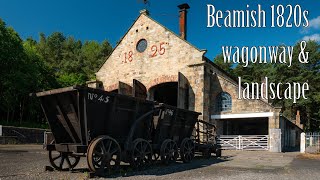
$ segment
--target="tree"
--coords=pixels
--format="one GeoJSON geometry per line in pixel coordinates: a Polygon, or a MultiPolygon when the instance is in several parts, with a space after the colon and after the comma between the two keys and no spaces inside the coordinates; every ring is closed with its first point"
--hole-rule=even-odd
{"type": "Polygon", "coordinates": [[[234,75],[233,70],[233,65],[234,65],[232,61],[230,63],[226,62],[225,64],[223,54],[220,54],[215,57],[213,62],[217,65],[222,69],[231,75],[234,75]]]}
{"type": "Polygon", "coordinates": [[[83,84],[88,80],[95,78],[94,74],[106,59],[107,56],[111,53],[112,49],[111,45],[106,41],[99,43],[95,41],[86,41],[83,46],[81,41],[77,40],[72,37],[65,37],[62,33],[58,32],[53,33],[47,37],[41,32],[39,42],[29,37],[24,42],[12,28],[7,27],[5,23],[0,18],[0,65],[1,69],[0,74],[0,120],[6,119],[7,123],[14,122],[22,122],[27,120],[39,123],[43,123],[44,117],[37,100],[29,97],[29,93],[31,93],[78,84],[83,84]]]}
{"type": "Polygon", "coordinates": [[[84,84],[86,81],[95,79],[95,73],[98,69],[104,62],[107,56],[111,53],[112,49],[111,45],[108,41],[104,41],[100,44],[95,41],[86,41],[83,43],[79,40],[77,40],[72,37],[65,37],[62,33],[58,32],[54,32],[46,38],[42,32],[40,35],[40,40],[37,46],[37,50],[40,55],[47,65],[54,70],[54,74],[60,86],[61,87],[73,85],[78,84],[84,84]]]}
{"type": "Polygon", "coordinates": [[[1,38],[0,45],[0,60],[1,66],[0,85],[1,89],[0,100],[0,116],[2,120],[6,113],[6,121],[8,122],[19,118],[20,124],[24,116],[25,108],[28,98],[29,93],[44,87],[49,87],[48,83],[48,76],[46,76],[46,69],[35,52],[35,48],[36,42],[30,38],[27,39],[25,43],[23,43],[19,36],[12,28],[8,28],[2,20],[0,20],[0,34],[1,38]]]}
{"type": "Polygon", "coordinates": [[[63,66],[63,51],[64,45],[63,47],[66,38],[65,37],[62,33],[58,32],[54,32],[47,38],[46,43],[48,50],[48,59],[45,60],[48,61],[57,72],[61,71],[61,67],[63,66]]]}
{"type": "Polygon", "coordinates": [[[81,50],[81,58],[83,61],[83,70],[91,81],[92,80],[95,79],[95,74],[101,66],[105,61],[108,55],[111,53],[112,49],[111,45],[106,41],[103,41],[101,45],[95,41],[86,41],[83,46],[81,50]]]}
{"type": "Polygon", "coordinates": [[[8,122],[11,116],[13,119],[15,106],[19,101],[19,97],[23,94],[25,82],[23,80],[25,77],[24,71],[25,63],[25,57],[23,48],[22,41],[19,36],[12,28],[6,27],[6,25],[0,18],[0,65],[1,69],[0,74],[0,108],[2,113],[6,112],[7,116],[6,118],[8,122]]]}

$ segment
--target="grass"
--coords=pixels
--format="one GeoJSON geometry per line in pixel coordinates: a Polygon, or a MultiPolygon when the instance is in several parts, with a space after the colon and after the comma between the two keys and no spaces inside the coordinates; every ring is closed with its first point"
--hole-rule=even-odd
{"type": "Polygon", "coordinates": [[[315,154],[313,154],[307,153],[298,155],[299,158],[306,159],[316,159],[320,160],[320,152],[319,152],[315,154]]]}

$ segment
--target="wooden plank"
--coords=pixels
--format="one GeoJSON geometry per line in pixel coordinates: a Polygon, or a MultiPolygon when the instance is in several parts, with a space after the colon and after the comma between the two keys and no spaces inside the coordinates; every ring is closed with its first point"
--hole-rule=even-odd
{"type": "Polygon", "coordinates": [[[58,104],[56,107],[59,113],[59,115],[57,115],[57,117],[67,132],[72,139],[75,144],[76,142],[76,141],[73,135],[66,119],[65,118],[63,113],[60,107],[59,106],[58,104]]]}
{"type": "Polygon", "coordinates": [[[37,97],[49,95],[61,93],[65,92],[72,91],[76,90],[73,86],[72,87],[68,87],[56,89],[51,90],[47,91],[40,92],[36,93],[36,95],[37,97]]]}
{"type": "Polygon", "coordinates": [[[132,96],[132,87],[129,85],[123,82],[119,81],[118,92],[120,94],[131,96],[132,96]]]}
{"type": "Polygon", "coordinates": [[[188,103],[189,93],[188,80],[183,74],[179,72],[178,75],[178,98],[177,107],[183,109],[188,109],[189,107],[189,101],[188,103]]]}
{"type": "Polygon", "coordinates": [[[147,90],[145,86],[139,81],[135,79],[133,79],[132,95],[137,98],[142,99],[144,99],[144,101],[147,97],[147,90]]]}

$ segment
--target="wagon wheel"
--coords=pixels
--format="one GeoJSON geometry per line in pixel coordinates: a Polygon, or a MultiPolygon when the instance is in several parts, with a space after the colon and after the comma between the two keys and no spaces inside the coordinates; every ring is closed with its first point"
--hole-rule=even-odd
{"type": "Polygon", "coordinates": [[[155,152],[153,154],[153,160],[156,161],[160,158],[160,157],[159,153],[155,152]]]}
{"type": "Polygon", "coordinates": [[[216,149],[216,154],[215,152],[216,156],[217,157],[221,157],[221,149],[216,149]]]}
{"type": "Polygon", "coordinates": [[[115,170],[119,168],[121,159],[120,158],[121,150],[120,146],[115,139],[112,138],[108,136],[103,136],[94,140],[93,141],[88,148],[87,153],[87,157],[88,165],[89,169],[93,172],[99,171],[103,172],[105,170],[112,171],[110,170],[115,170]]]}
{"type": "Polygon", "coordinates": [[[71,170],[79,163],[80,157],[75,155],[71,152],[59,152],[50,150],[49,153],[49,160],[51,165],[56,169],[60,171],[69,170],[71,170]]]}
{"type": "Polygon", "coordinates": [[[211,157],[212,149],[210,148],[205,148],[202,152],[202,156],[207,159],[209,159],[211,157]]]}
{"type": "Polygon", "coordinates": [[[188,162],[192,161],[193,157],[194,159],[195,150],[195,146],[193,141],[189,138],[184,138],[180,146],[180,154],[181,158],[185,163],[188,162]]]}
{"type": "Polygon", "coordinates": [[[143,139],[140,138],[133,141],[133,152],[132,150],[130,165],[136,168],[137,168],[149,165],[152,163],[152,158],[153,154],[152,152],[152,148],[149,142],[143,139]]]}
{"type": "Polygon", "coordinates": [[[164,164],[168,164],[176,161],[179,155],[178,151],[178,147],[176,143],[172,140],[171,139],[167,139],[162,143],[160,151],[161,160],[164,164]]]}

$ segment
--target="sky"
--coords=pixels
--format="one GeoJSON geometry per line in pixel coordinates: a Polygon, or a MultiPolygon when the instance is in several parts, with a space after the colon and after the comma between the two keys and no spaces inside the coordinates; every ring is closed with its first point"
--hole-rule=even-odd
{"type": "MultiPolygon", "coordinates": [[[[149,9],[151,17],[174,32],[178,34],[178,10],[177,5],[187,2],[190,6],[188,13],[188,41],[200,49],[207,49],[206,55],[210,60],[222,52],[221,46],[272,46],[282,44],[292,46],[302,39],[312,39],[320,42],[320,0],[215,0],[149,0],[149,4],[145,5],[142,0],[54,0],[30,0],[26,1],[16,0],[0,0],[0,18],[4,20],[8,26],[12,27],[18,32],[22,39],[30,37],[38,40],[40,31],[49,36],[52,32],[60,31],[67,36],[72,36],[77,39],[83,40],[94,40],[100,42],[107,39],[114,46],[126,32],[138,16],[141,9],[149,9]],[[258,10],[258,3],[266,13],[266,28],[228,28],[215,26],[210,28],[207,27],[208,15],[207,4],[212,4],[216,11],[221,10],[225,18],[225,10],[258,10]],[[293,6],[300,5],[302,12],[305,10],[309,11],[308,15],[309,27],[305,28],[301,27],[283,28],[276,27],[270,28],[271,16],[271,6],[275,4],[276,8],[280,3],[285,7],[289,4],[293,6]]],[[[284,17],[287,18],[289,10],[285,9],[284,17]]]]}

